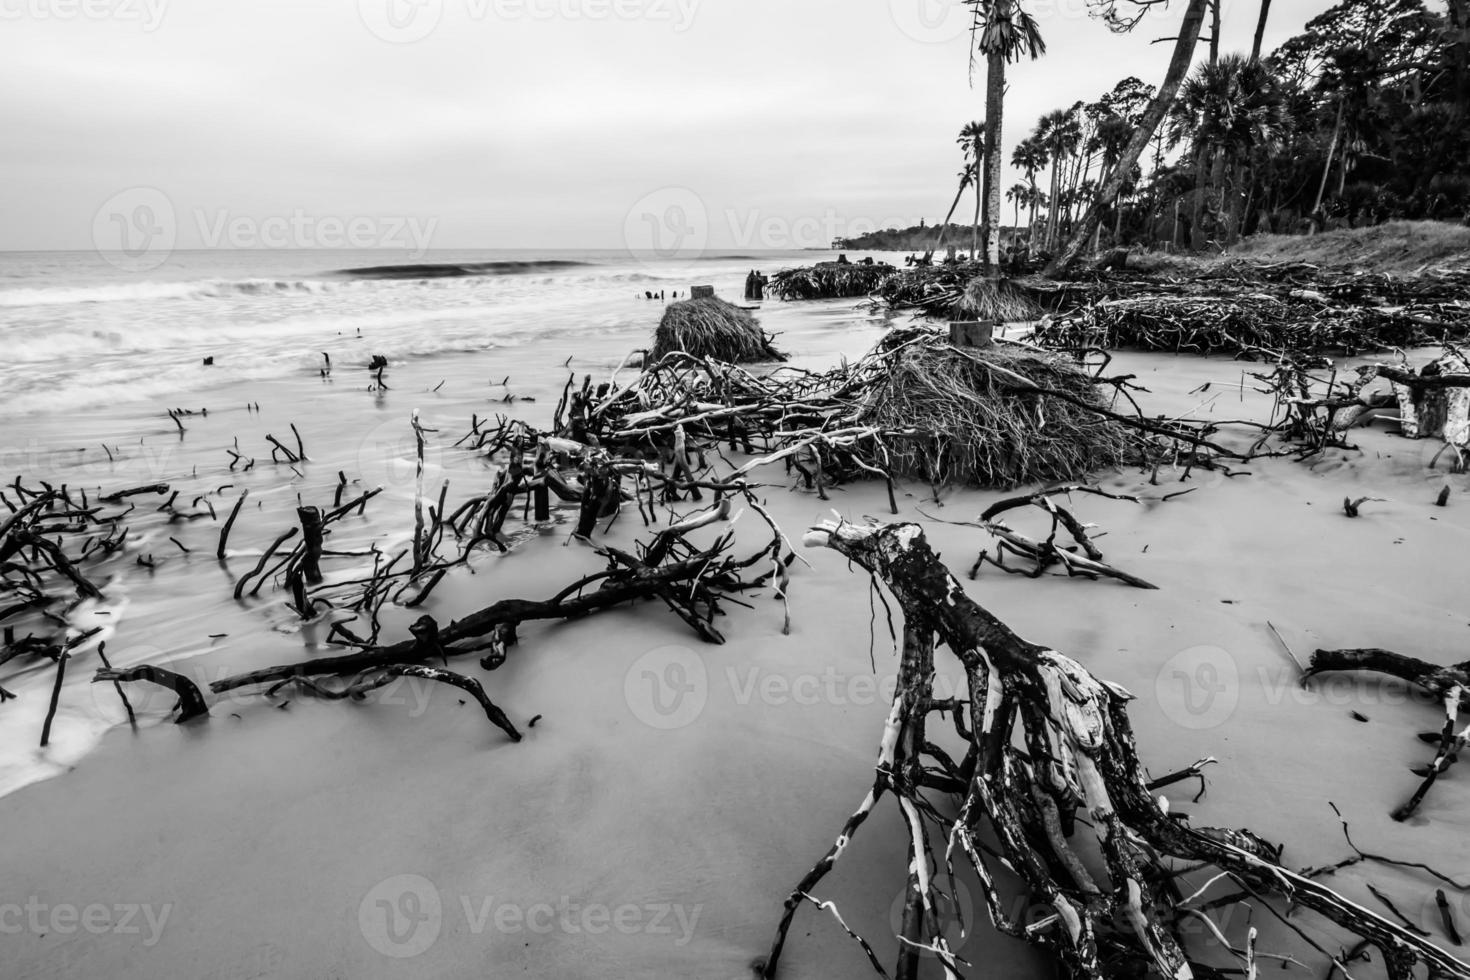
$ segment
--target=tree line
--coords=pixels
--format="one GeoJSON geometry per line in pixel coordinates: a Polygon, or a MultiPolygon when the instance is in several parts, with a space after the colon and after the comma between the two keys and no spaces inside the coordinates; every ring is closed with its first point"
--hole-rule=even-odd
{"type": "MultiPolygon", "coordinates": [[[[1258,0],[1253,47],[1248,53],[1220,51],[1220,0],[1190,0],[1182,14],[1168,71],[1158,85],[1129,76],[1095,99],[1047,112],[1010,150],[1009,161],[1024,179],[1002,190],[1004,96],[1007,65],[1046,53],[1041,30],[1021,0],[963,0],[973,11],[973,66],[985,62],[986,118],[965,125],[958,138],[963,160],[958,189],[941,229],[947,229],[966,191],[975,189],[976,209],[968,245],[998,276],[1001,232],[1007,215],[1033,255],[1046,256],[1051,273],[1066,271],[1087,250],[1107,243],[1192,248],[1224,247],[1253,232],[1299,233],[1403,218],[1470,222],[1470,0],[1343,0],[1273,52],[1261,52],[1272,0],[1258,0]],[[1208,55],[1194,64],[1200,39],[1208,40],[1208,55]]],[[[1105,0],[1095,8],[1110,29],[1131,32],[1161,0],[1105,0]]]]}

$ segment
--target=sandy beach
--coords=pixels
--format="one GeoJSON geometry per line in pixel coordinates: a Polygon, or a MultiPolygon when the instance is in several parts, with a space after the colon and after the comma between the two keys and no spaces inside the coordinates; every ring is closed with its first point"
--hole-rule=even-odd
{"type": "MultiPolygon", "coordinates": [[[[866,575],[829,550],[808,550],[790,577],[791,634],[782,635],[782,605],[767,589],[720,623],[725,645],[704,645],[660,605],[644,603],[565,624],[529,624],[505,665],[491,674],[460,660],[527,736],[513,745],[454,689],[401,680],[358,703],[236,692],[213,701],[209,718],[174,726],[167,694],[138,692],[140,725],[131,731],[109,685],[85,684],[91,665],[80,657],[64,690],[54,746],[8,769],[12,792],[0,799],[0,940],[7,977],[744,977],[766,950],[786,893],[825,849],[868,788],[898,658],[866,575]]],[[[1405,857],[1432,855],[1446,873],[1470,874],[1459,785],[1446,779],[1408,824],[1387,815],[1413,788],[1424,748],[1413,735],[1437,726],[1437,710],[1390,681],[1330,677],[1303,689],[1268,620],[1301,658],[1317,647],[1381,646],[1444,664],[1461,658],[1467,627],[1458,563],[1470,526],[1466,477],[1426,468],[1433,445],[1400,439],[1382,422],[1313,461],[1254,460],[1240,476],[1172,471],[1099,473],[1100,486],[1141,501],[1074,500],[1112,563],[1161,586],[1149,593],[1108,581],[1007,575],[986,567],[965,589],[1025,637],[1057,648],[1128,691],[1141,756],[1155,775],[1213,756],[1202,799],[1191,781],[1166,792],[1198,824],[1251,829],[1283,844],[1288,867],[1328,864],[1350,854],[1328,800],[1338,805],[1360,848],[1405,857]],[[1357,521],[1343,516],[1342,496],[1372,496],[1357,521]],[[1453,488],[1447,508],[1433,506],[1442,485],[1453,488]]],[[[409,532],[414,492],[401,441],[413,408],[450,444],[477,410],[549,415],[569,366],[602,377],[627,351],[621,336],[394,363],[388,392],[369,392],[361,367],[194,393],[182,441],[169,420],[135,405],[92,414],[68,431],[67,445],[135,447],[107,484],[145,476],[231,500],[243,484],[252,489],[223,566],[213,558],[213,522],[153,528],[134,550],[161,560],[146,582],[130,572],[109,588],[108,650],[208,679],[321,653],[321,624],[299,625],[278,591],[236,604],[228,587],[304,501],[328,495],[339,471],[388,489],[331,539],[335,549],[409,532]],[[259,457],[265,432],[281,435],[294,420],[311,459],[298,474],[265,465],[231,476],[224,451],[236,436],[259,457]],[[492,406],[502,390],[537,401],[492,406]]],[[[894,519],[880,484],[843,485],[824,503],[773,466],[757,471],[766,507],[791,539],[829,514],[918,521],[951,568],[962,575],[990,539],[969,523],[1001,493],[901,485],[894,519]]],[[[502,597],[546,597],[600,562],[561,522],[452,573],[422,610],[394,610],[384,629],[391,639],[423,610],[447,621],[502,597]]],[[[893,961],[905,857],[901,819],[882,806],[820,890],[887,963],[893,961]]],[[[1259,419],[1269,404],[1228,359],[1118,354],[1115,370],[1137,373],[1146,413],[1259,419]]],[[[761,316],[803,367],[822,367],[869,349],[886,324],[836,303],[768,304],[761,316]]],[[[866,971],[864,955],[826,912],[802,909],[782,964],[786,976],[837,979],[866,971]]],[[[985,975],[1049,976],[1045,957],[988,929],[964,878],[950,943],[985,975]]],[[[32,744],[49,676],[18,679],[23,699],[0,710],[5,742],[32,744]]],[[[1372,877],[1409,917],[1431,928],[1432,889],[1411,874],[1375,867],[1372,877]]],[[[467,454],[444,449],[432,475],[467,495],[487,476],[467,454]]],[[[1311,948],[1274,918],[1258,915],[1262,947],[1311,959],[1311,948]]],[[[644,529],[627,511],[606,538],[628,548],[644,529]]],[[[45,417],[27,417],[15,438],[53,445],[45,417]]],[[[963,690],[955,660],[942,654],[936,690],[963,690]]],[[[1333,878],[1347,896],[1373,903],[1352,867],[1333,878]]],[[[1319,918],[1292,920],[1319,941],[1336,942],[1319,918]]],[[[73,483],[99,483],[94,448],[73,483]]]]}

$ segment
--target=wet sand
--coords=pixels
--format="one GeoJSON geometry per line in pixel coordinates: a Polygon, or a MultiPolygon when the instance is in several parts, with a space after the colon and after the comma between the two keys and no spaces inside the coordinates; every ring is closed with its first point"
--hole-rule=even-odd
{"type": "MultiPolygon", "coordinates": [[[[806,551],[791,580],[792,634],[781,635],[781,604],[766,592],[720,623],[728,644],[705,646],[660,605],[624,609],[568,624],[526,626],[505,667],[486,675],[468,657],[453,666],[477,677],[528,737],[512,745],[453,689],[397,685],[361,704],[230,696],[198,724],[168,724],[165,697],[149,698],[139,732],[120,726],[49,754],[61,774],[0,797],[0,962],[11,977],[742,977],[766,950],[784,898],[866,793],[897,658],[866,578],[833,552],[806,551]]],[[[1162,587],[1150,593],[1111,583],[982,573],[966,589],[1024,636],[1053,646],[1128,689],[1141,754],[1156,775],[1213,755],[1205,797],[1193,803],[1194,784],[1171,787],[1171,800],[1200,824],[1249,828],[1286,846],[1285,862],[1298,868],[1347,856],[1329,800],[1341,807],[1360,846],[1470,876],[1463,786],[1444,779],[1408,825],[1389,820],[1429,753],[1413,734],[1438,727],[1439,713],[1387,682],[1331,680],[1300,690],[1268,619],[1304,659],[1317,646],[1382,646],[1443,664],[1462,659],[1469,624],[1458,567],[1470,534],[1468,478],[1425,469],[1435,446],[1400,439],[1382,422],[1353,436],[1362,451],[1304,464],[1287,459],[1253,461],[1246,476],[1101,473],[1102,486],[1144,498],[1140,505],[1079,497],[1076,512],[1108,533],[1097,540],[1109,561],[1162,587]],[[1342,515],[1343,496],[1374,496],[1357,521],[1342,515]],[[1447,509],[1432,504],[1444,483],[1456,490],[1447,509]]],[[[210,418],[196,420],[158,478],[220,486],[234,434],[263,456],[262,436],[297,420],[312,460],[300,480],[261,465],[245,479],[262,508],[243,511],[227,570],[213,559],[214,524],[168,529],[196,551],[170,554],[163,532],[144,546],[166,560],[147,584],[134,574],[117,584],[128,601],[108,647],[176,661],[205,678],[317,653],[276,594],[242,606],[228,599],[228,583],[290,519],[296,492],[317,501],[352,464],[391,486],[341,543],[409,529],[413,486],[393,453],[412,407],[457,436],[507,373],[529,419],[552,411],[566,359],[599,377],[623,351],[569,346],[395,364],[389,393],[368,394],[363,370],[210,393],[210,418]]],[[[561,527],[453,574],[424,609],[396,613],[387,636],[424,610],[446,620],[505,596],[544,597],[601,563],[561,527]]],[[[881,807],[821,889],[890,964],[904,875],[904,835],[892,808],[881,807]]],[[[1242,365],[1222,360],[1120,354],[1115,370],[1138,373],[1148,411],[1259,418],[1267,400],[1236,390],[1242,365]]],[[[855,322],[845,303],[798,309],[771,305],[765,318],[807,367],[862,353],[883,324],[855,322]]],[[[972,521],[996,493],[952,492],[936,502],[927,486],[904,485],[900,519],[920,521],[950,567],[962,574],[989,539],[979,530],[936,521],[972,521]]],[[[862,952],[825,913],[803,909],[790,936],[782,976],[839,979],[868,971],[862,952]]],[[[849,519],[889,518],[881,486],[844,486],[823,503],[770,467],[766,502],[790,538],[834,509],[849,519]]],[[[972,908],[951,936],[978,975],[1050,976],[1046,960],[974,921],[972,908]]],[[[169,420],[119,412],[69,427],[68,442],[168,443],[169,420]]],[[[57,733],[121,717],[107,686],[68,685],[57,733]]],[[[1438,934],[1427,880],[1375,867],[1367,872],[1407,914],[1438,934]]],[[[462,499],[486,472],[449,452],[436,460],[462,499]]],[[[1261,912],[1261,948],[1321,960],[1261,912]]],[[[1335,878],[1347,894],[1376,909],[1356,867],[1335,878]]],[[[35,737],[8,703],[0,712],[5,740],[35,737]]],[[[609,537],[628,546],[642,528],[629,512],[609,537]]],[[[1339,938],[1308,915],[1297,924],[1335,949],[1339,938]]],[[[44,419],[22,420],[42,446],[56,437],[44,419]]]]}

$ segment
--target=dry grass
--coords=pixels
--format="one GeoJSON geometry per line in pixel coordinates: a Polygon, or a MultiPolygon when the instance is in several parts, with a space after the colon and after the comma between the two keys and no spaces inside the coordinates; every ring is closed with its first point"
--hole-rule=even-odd
{"type": "Polygon", "coordinates": [[[656,331],[650,360],[655,362],[670,352],[679,351],[730,363],[742,363],[764,361],[784,361],[787,357],[772,346],[773,338],[764,331],[751,313],[714,296],[672,303],[668,306],[656,331]]]}
{"type": "Polygon", "coordinates": [[[1327,267],[1360,267],[1375,272],[1413,273],[1425,268],[1470,268],[1470,227],[1436,221],[1395,221],[1372,227],[1333,230],[1312,236],[1258,235],[1243,240],[1222,258],[1247,258],[1259,262],[1304,262],[1327,267]]]}
{"type": "Polygon", "coordinates": [[[875,462],[889,470],[938,483],[964,483],[1000,488],[1074,479],[1141,458],[1139,439],[1123,426],[1051,396],[1023,392],[1028,385],[1061,391],[1091,404],[1104,405],[1088,375],[1062,358],[1005,345],[977,349],[953,347],[939,333],[922,329],[900,329],[892,331],[864,360],[873,380],[855,421],[892,430],[917,430],[912,435],[886,437],[887,459],[875,462]]]}

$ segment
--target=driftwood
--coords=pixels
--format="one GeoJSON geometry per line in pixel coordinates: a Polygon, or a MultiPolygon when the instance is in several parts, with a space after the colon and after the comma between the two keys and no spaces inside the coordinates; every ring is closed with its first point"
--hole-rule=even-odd
{"type": "Polygon", "coordinates": [[[319,693],[329,689],[310,679],[327,675],[354,675],[357,679],[341,690],[368,689],[404,673],[460,685],[480,702],[490,719],[517,741],[520,734],[500,709],[470,686],[478,683],[448,671],[427,667],[428,662],[488,649],[482,667],[498,668],[517,639],[517,627],[528,621],[578,618],[634,601],[659,600],[706,642],[722,643],[724,638],[714,624],[723,602],[735,594],[763,585],[767,576],[745,578],[747,570],[768,562],[780,568],[784,539],[773,523],[769,543],[745,556],[734,555],[733,502],[742,499],[764,519],[764,510],[744,486],[737,495],[721,489],[718,502],[663,529],[635,554],[608,545],[595,549],[608,563],[602,571],[586,576],[544,600],[504,599],[440,628],[430,616],[423,616],[410,628],[411,638],[385,646],[366,644],[357,652],[250,671],[214,682],[210,689],[216,694],[246,687],[296,681],[319,693]],[[687,537],[699,529],[724,524],[725,528],[709,546],[696,546],[687,537]]]}
{"type": "MultiPolygon", "coordinates": [[[[931,551],[921,528],[912,524],[856,526],[839,520],[813,529],[805,543],[832,548],[884,581],[905,613],[905,643],[893,706],[882,734],[874,784],[831,848],[789,895],[769,954],[759,966],[762,977],[775,977],[794,914],[804,901],[838,912],[811,894],[884,794],[893,794],[905,820],[911,873],[898,972],[911,975],[913,950],[920,946],[937,956],[951,977],[962,973],[935,916],[958,857],[978,874],[991,923],[997,930],[1049,950],[1067,974],[1075,977],[1194,976],[1194,969],[1180,925],[1206,887],[1185,898],[1169,858],[1218,868],[1249,896],[1279,895],[1296,906],[1314,911],[1380,950],[1391,980],[1408,980],[1420,964],[1435,976],[1468,978],[1470,967],[1414,933],[1279,863],[1280,850],[1247,831],[1196,828],[1150,793],[1129,723],[1126,690],[1097,678],[1070,657],[1020,638],[971,598],[931,551]],[[935,636],[961,661],[968,679],[968,701],[934,701],[932,660],[935,636]],[[1055,910],[1040,922],[1019,922],[1006,915],[995,880],[997,863],[1019,877],[1035,903],[1055,910]],[[958,763],[924,739],[924,723],[930,711],[953,710],[953,722],[968,751],[958,763]],[[1078,832],[1077,808],[1085,808],[1107,873],[1094,879],[1067,838],[1078,832]],[[942,792],[958,805],[958,816],[927,794],[942,792]],[[997,853],[981,840],[987,827],[1000,845],[997,853]],[[943,866],[932,856],[943,846],[943,866]],[[1018,729],[1026,749],[1013,742],[1018,729]]],[[[1243,949],[1224,943],[1253,975],[1257,956],[1248,938],[1243,949]]],[[[874,967],[883,972],[869,945],[863,944],[874,967]]],[[[1322,951],[1339,968],[1338,956],[1322,951]]]]}
{"type": "Polygon", "coordinates": [[[1454,763],[1470,742],[1470,725],[1460,729],[1458,722],[1459,712],[1470,710],[1470,661],[1441,666],[1378,648],[1316,650],[1304,674],[1304,678],[1330,672],[1358,671],[1382,674],[1400,679],[1421,690],[1442,704],[1445,717],[1441,732],[1426,733],[1423,739],[1437,744],[1436,755],[1428,765],[1415,771],[1423,780],[1410,799],[1392,812],[1394,820],[1403,821],[1415,812],[1438,777],[1454,763]]]}
{"type": "Polygon", "coordinates": [[[341,687],[311,677],[295,676],[282,681],[269,689],[268,694],[275,696],[284,685],[293,684],[317,696],[329,699],[346,699],[361,700],[371,691],[391,683],[399,677],[415,677],[452,685],[464,691],[476,700],[492,723],[506,733],[512,742],[519,742],[524,738],[502,710],[489,699],[479,681],[448,670],[420,665],[396,664],[361,673],[341,687]]]}
{"type": "Polygon", "coordinates": [[[1052,497],[1075,492],[1088,493],[1109,498],[1137,502],[1135,497],[1107,493],[1099,488],[1079,485],[1056,488],[1034,494],[1000,500],[981,513],[979,525],[998,539],[995,558],[982,550],[969,576],[973,579],[980,566],[987,562],[1004,571],[1037,578],[1053,567],[1059,566],[1069,575],[1089,578],[1110,577],[1140,589],[1156,590],[1157,586],[1105,563],[1102,554],[1088,533],[1088,527],[1052,497]],[[1050,530],[1045,540],[1037,540],[1015,531],[997,519],[1001,514],[1025,506],[1036,506],[1051,518],[1050,530]],[[1003,559],[1006,552],[1032,561],[1033,567],[1029,570],[1006,566],[1003,559]],[[1057,535],[1064,528],[1072,538],[1075,545],[1063,546],[1057,543],[1057,535]]]}
{"type": "Polygon", "coordinates": [[[144,681],[160,685],[173,691],[180,698],[174,709],[180,712],[175,722],[182,723],[208,714],[209,710],[198,687],[189,678],[161,667],[150,665],[141,665],[125,669],[99,668],[92,679],[94,683],[103,681],[122,682],[144,681]]]}

